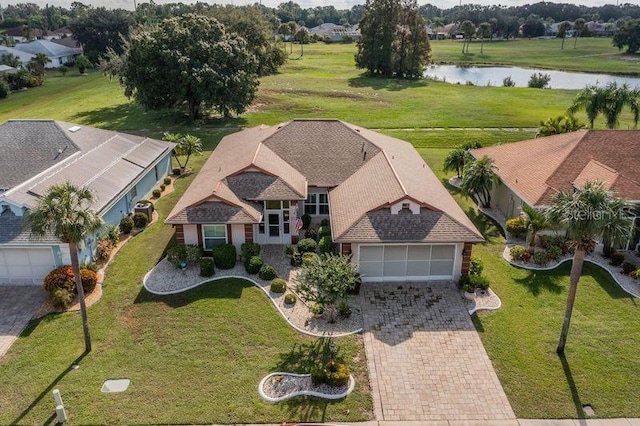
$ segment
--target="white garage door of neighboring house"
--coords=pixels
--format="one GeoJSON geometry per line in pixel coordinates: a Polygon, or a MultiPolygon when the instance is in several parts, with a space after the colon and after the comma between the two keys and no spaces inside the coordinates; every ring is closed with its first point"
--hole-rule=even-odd
{"type": "Polygon", "coordinates": [[[41,285],[44,277],[55,267],[55,263],[51,247],[32,247],[30,248],[0,248],[0,284],[27,285],[41,285]]]}
{"type": "Polygon", "coordinates": [[[359,250],[359,269],[364,281],[397,281],[448,280],[453,279],[454,271],[456,245],[360,245],[359,250]]]}

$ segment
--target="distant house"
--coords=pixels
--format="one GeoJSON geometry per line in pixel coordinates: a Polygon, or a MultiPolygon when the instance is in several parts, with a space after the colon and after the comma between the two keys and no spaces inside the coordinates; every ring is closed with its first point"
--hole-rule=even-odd
{"type": "Polygon", "coordinates": [[[43,39],[45,34],[42,30],[30,28],[26,25],[22,25],[5,30],[3,34],[11,39],[15,43],[22,43],[30,40],[39,39],[43,39]],[[30,37],[27,37],[27,33],[28,33],[30,37]]]}
{"type": "Polygon", "coordinates": [[[48,68],[57,68],[68,62],[73,62],[80,53],[76,49],[68,47],[46,40],[37,40],[30,42],[17,44],[14,49],[34,55],[41,53],[45,54],[50,60],[45,67],[48,68]]]}
{"type": "Polygon", "coordinates": [[[72,49],[79,55],[83,54],[83,49],[79,42],[75,39],[71,37],[66,37],[62,38],[49,40],[53,43],[72,49]]]}
{"type": "Polygon", "coordinates": [[[483,242],[483,237],[410,143],[337,120],[294,120],[273,127],[263,126],[247,129],[224,137],[165,221],[175,227],[178,244],[197,244],[206,251],[222,243],[234,244],[239,248],[244,241],[265,244],[297,244],[299,236],[298,219],[306,213],[317,226],[323,220],[329,221],[332,239],[340,253],[352,255],[353,262],[358,264],[364,281],[452,280],[467,272],[473,243],[483,242]]]}
{"type": "MultiPolygon", "coordinates": [[[[27,285],[41,285],[43,277],[54,267],[70,263],[69,247],[52,236],[37,238],[31,235],[25,220],[24,213],[34,206],[51,185],[69,181],[78,186],[86,186],[94,192],[96,199],[91,207],[100,215],[107,224],[118,224],[122,217],[133,211],[137,201],[143,199],[167,176],[171,169],[171,155],[174,144],[148,138],[50,120],[10,120],[0,126],[0,201],[0,284],[27,285]]],[[[92,261],[99,235],[89,235],[79,246],[80,261],[92,261]]]]}
{"type": "Polygon", "coordinates": [[[21,63],[26,64],[36,55],[17,49],[12,47],[0,46],[0,56],[9,54],[13,55],[19,59],[21,63]]]}
{"type": "MultiPolygon", "coordinates": [[[[487,156],[494,160],[499,181],[492,191],[492,206],[508,218],[519,215],[523,204],[535,207],[548,206],[557,191],[572,191],[583,186],[587,181],[602,181],[606,189],[615,192],[635,206],[631,214],[640,215],[640,130],[580,130],[580,131],[472,150],[471,154],[476,158],[487,156]]],[[[637,232],[628,242],[629,248],[634,248],[639,243],[640,237],[637,232]]]]}
{"type": "Polygon", "coordinates": [[[309,30],[310,35],[314,35],[322,40],[324,39],[333,42],[341,42],[347,37],[354,41],[360,40],[361,34],[358,26],[344,26],[331,23],[324,23],[309,30]]]}
{"type": "Polygon", "coordinates": [[[13,67],[5,65],[0,65],[0,74],[15,74],[17,71],[17,69],[13,67]]]}

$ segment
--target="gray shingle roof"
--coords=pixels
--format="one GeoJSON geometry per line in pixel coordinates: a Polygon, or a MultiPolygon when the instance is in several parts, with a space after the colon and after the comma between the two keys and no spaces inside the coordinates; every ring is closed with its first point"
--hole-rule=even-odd
{"type": "Polygon", "coordinates": [[[20,43],[15,46],[15,49],[32,54],[42,53],[50,57],[71,56],[77,54],[76,50],[47,40],[36,40],[28,43],[20,43]]]}
{"type": "Polygon", "coordinates": [[[424,208],[420,208],[420,214],[413,214],[408,210],[400,210],[398,214],[391,214],[390,209],[386,208],[366,213],[363,217],[352,226],[336,241],[361,242],[479,242],[484,240],[466,227],[460,224],[442,212],[438,212],[424,208]]]}
{"type": "Polygon", "coordinates": [[[208,201],[196,206],[184,209],[173,216],[174,220],[179,223],[254,223],[258,221],[245,213],[243,209],[220,201],[208,201]]]}
{"type": "Polygon", "coordinates": [[[46,121],[30,120],[26,126],[24,121],[10,121],[0,126],[0,189],[7,190],[46,170],[76,153],[80,149],[65,134],[63,130],[53,121],[46,121]]]}
{"type": "Polygon", "coordinates": [[[237,175],[226,177],[227,186],[239,197],[248,200],[291,200],[299,198],[299,194],[292,190],[280,177],[272,176],[257,172],[245,172],[237,175]]]}
{"type": "Polygon", "coordinates": [[[10,211],[5,211],[0,216],[0,244],[22,244],[45,243],[57,243],[61,242],[51,235],[47,235],[40,237],[32,234],[26,224],[24,216],[17,216],[10,211]]]}

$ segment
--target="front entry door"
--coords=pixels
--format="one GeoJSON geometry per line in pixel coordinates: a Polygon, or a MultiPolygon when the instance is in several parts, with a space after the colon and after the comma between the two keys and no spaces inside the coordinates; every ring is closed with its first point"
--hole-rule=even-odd
{"type": "Polygon", "coordinates": [[[267,243],[272,244],[282,244],[282,213],[280,210],[279,212],[269,211],[267,214],[267,243]]]}

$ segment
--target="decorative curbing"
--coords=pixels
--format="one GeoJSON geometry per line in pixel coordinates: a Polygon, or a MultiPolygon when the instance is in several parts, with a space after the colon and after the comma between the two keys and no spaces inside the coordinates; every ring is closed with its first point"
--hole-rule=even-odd
{"type": "Polygon", "coordinates": [[[274,403],[280,402],[298,396],[310,396],[332,400],[336,400],[344,398],[354,390],[355,385],[355,381],[352,375],[350,376],[348,389],[344,392],[339,394],[327,394],[310,390],[295,391],[281,397],[271,397],[265,394],[263,389],[266,382],[269,378],[278,375],[297,377],[310,377],[312,374],[301,374],[282,372],[274,372],[264,377],[260,382],[258,389],[260,396],[266,401],[274,403]]]}
{"type": "Polygon", "coordinates": [[[502,302],[498,295],[494,292],[493,292],[495,296],[498,300],[498,305],[496,306],[482,307],[475,307],[468,310],[469,314],[469,315],[473,315],[475,313],[479,311],[493,311],[497,310],[502,306],[502,302]]]}
{"type": "MultiPolygon", "coordinates": [[[[503,252],[503,259],[513,266],[528,270],[547,271],[552,270],[564,263],[573,259],[571,256],[563,258],[553,265],[547,266],[538,266],[521,263],[517,263],[512,260],[509,252],[510,248],[507,244],[503,252]]],[[[588,255],[583,260],[596,265],[608,272],[611,277],[623,291],[636,298],[640,298],[640,292],[627,288],[628,286],[619,279],[616,272],[611,270],[608,265],[602,263],[588,255]]]]}
{"type": "Polygon", "coordinates": [[[151,290],[146,284],[148,275],[153,271],[149,270],[143,279],[143,286],[150,293],[163,296],[181,293],[195,288],[207,283],[229,278],[242,279],[250,282],[263,291],[281,315],[287,322],[289,325],[300,333],[314,337],[344,337],[356,334],[362,333],[363,328],[359,328],[354,331],[334,334],[320,333],[316,333],[305,330],[299,327],[289,320],[285,313],[270,295],[266,289],[253,279],[245,276],[231,275],[216,277],[201,281],[191,286],[177,290],[167,291],[163,291],[151,290]]]}

